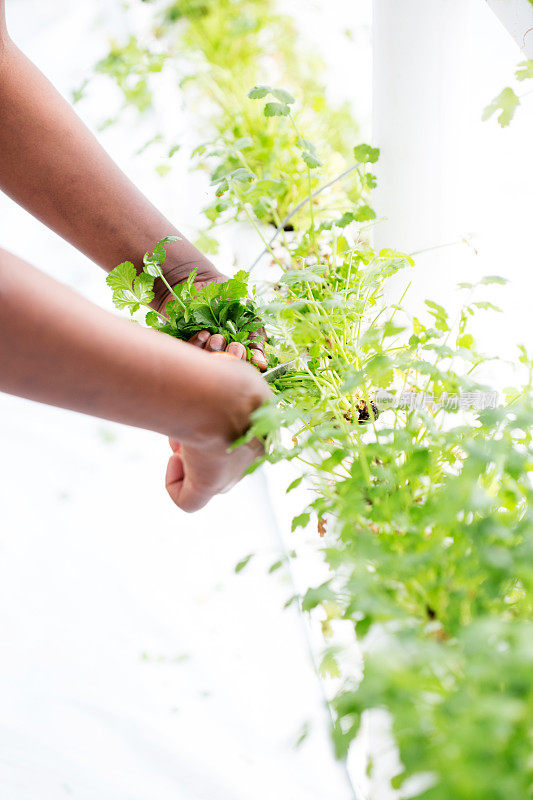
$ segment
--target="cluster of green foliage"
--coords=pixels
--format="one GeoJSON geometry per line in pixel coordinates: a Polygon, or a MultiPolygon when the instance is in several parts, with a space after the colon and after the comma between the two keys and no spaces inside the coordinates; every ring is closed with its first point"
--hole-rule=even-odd
{"type": "MultiPolygon", "coordinates": [[[[374,251],[364,234],[374,215],[361,195],[376,184],[371,170],[380,153],[369,145],[357,145],[350,161],[343,145],[331,160],[340,169],[351,169],[357,191],[332,198],[320,189],[331,184],[330,139],[312,136],[293,111],[295,88],[280,89],[258,83],[254,75],[243,91],[236,50],[261,61],[262,45],[255,26],[279,32],[279,22],[267,0],[201,0],[167,4],[157,17],[163,38],[175,34],[201,63],[195,91],[214,97],[225,80],[224,70],[237,72],[230,108],[214,145],[219,160],[214,178],[213,223],[247,216],[272,259],[275,276],[248,305],[245,274],[239,272],[233,283],[195,292],[192,280],[178,288],[163,319],[149,311],[148,323],[181,337],[190,332],[186,325],[223,325],[247,308],[242,327],[247,335],[261,317],[268,334],[267,353],[271,366],[301,355],[299,366],[277,379],[275,400],[257,411],[249,435],[264,437],[266,462],[290,461],[300,469],[288,492],[300,485],[312,490],[312,499],[292,521],[293,531],[312,526],[328,569],[328,579],[293,600],[321,621],[326,643],[320,671],[331,679],[332,733],[338,755],[343,757],[357,736],[364,715],[375,708],[388,710],[403,767],[393,785],[429,800],[506,800],[531,796],[533,781],[532,741],[533,735],[533,516],[531,511],[533,456],[532,364],[524,348],[518,356],[527,381],[507,390],[500,406],[487,401],[489,388],[476,377],[488,358],[477,347],[471,325],[477,313],[499,312],[484,296],[487,286],[505,282],[497,276],[459,285],[465,299],[453,314],[431,299],[415,317],[404,308],[402,295],[394,305],[384,303],[383,288],[391,274],[412,268],[411,256],[392,250],[374,251]],[[365,656],[362,681],[334,636],[339,621],[365,656]],[[230,24],[241,32],[223,43],[217,35],[230,24]],[[266,230],[270,212],[277,227],[275,248],[266,230]],[[301,210],[284,230],[291,203],[301,210]],[[208,53],[197,54],[200,34],[208,53]],[[367,425],[359,425],[362,408],[366,409],[367,425]],[[228,309],[225,320],[212,309],[228,309]]],[[[117,302],[134,312],[151,301],[154,277],[161,277],[165,240],[146,259],[141,276],[127,262],[108,278],[117,302]]]]}
{"type": "MultiPolygon", "coordinates": [[[[213,184],[218,187],[232,183],[232,193],[216,192],[205,210],[206,224],[198,243],[205,252],[216,253],[218,225],[233,219],[249,219],[248,208],[255,218],[277,226],[317,182],[313,170],[323,162],[323,174],[332,178],[349,157],[357,127],[347,104],[335,106],[327,102],[320,57],[301,46],[300,37],[290,16],[278,12],[276,0],[168,0],[162,3],[145,0],[153,9],[151,30],[143,32],[142,42],[133,35],[123,42],[112,42],[108,55],[96,65],[96,72],[112,79],[122,91],[125,105],[146,113],[153,105],[153,74],[165,69],[176,81],[176,96],[185,98],[187,111],[193,110],[202,138],[191,154],[199,169],[208,170],[213,184]],[[242,100],[249,88],[265,74],[278,84],[305,96],[305,103],[288,116],[288,108],[292,98],[284,89],[277,100],[275,88],[266,116],[257,104],[243,104],[242,100]],[[320,141],[320,154],[309,148],[309,140],[320,141]],[[273,115],[287,114],[286,124],[279,125],[273,115]],[[304,131],[308,143],[299,135],[298,130],[304,131]]],[[[166,147],[167,156],[157,164],[157,169],[163,176],[171,170],[175,153],[184,145],[181,141],[166,141],[157,126],[150,141],[166,147]]],[[[351,181],[335,187],[339,202],[357,202],[366,189],[353,173],[351,181]]],[[[304,205],[299,213],[305,219],[311,207],[304,205]]],[[[76,100],[82,97],[84,88],[76,94],[76,100]]]]}
{"type": "Polygon", "coordinates": [[[316,524],[331,577],[321,585],[310,587],[300,600],[304,610],[319,615],[327,639],[337,620],[349,624],[366,658],[362,683],[330,639],[321,670],[336,678],[333,735],[338,754],[344,755],[356,736],[365,710],[385,708],[390,712],[404,770],[395,780],[398,787],[415,774],[426,773],[423,795],[431,800],[525,797],[530,793],[533,771],[531,759],[533,699],[532,665],[533,531],[531,473],[533,469],[531,364],[524,350],[519,356],[530,377],[525,386],[507,391],[506,406],[489,407],[487,388],[474,377],[486,358],[478,351],[469,325],[477,312],[498,310],[480,296],[487,284],[505,282],[496,276],[460,286],[467,296],[453,319],[436,301],[426,301],[425,317],[411,317],[399,304],[386,307],[381,294],[385,280],[398,269],[409,269],[409,256],[347,243],[347,229],[329,224],[302,232],[291,244],[291,265],[276,284],[273,300],[263,310],[269,333],[281,352],[308,352],[300,373],[284,377],[274,404],[258,411],[251,434],[267,437],[266,461],[290,461],[301,466],[301,475],[289,488],[303,483],[314,490],[315,498],[293,521],[293,529],[316,524]],[[355,424],[362,401],[366,404],[382,390],[398,401],[364,427],[355,424]],[[318,264],[306,264],[309,252],[319,252],[318,264]],[[465,407],[448,403],[457,395],[467,401],[465,407]]]}
{"type": "Polygon", "coordinates": [[[123,262],[110,272],[106,280],[113,293],[113,302],[118,309],[127,309],[132,316],[142,308],[146,311],[145,321],[148,326],[187,342],[195,333],[206,329],[210,334],[220,333],[229,341],[239,341],[246,347],[248,356],[251,356],[250,345],[262,337],[258,331],[262,324],[257,306],[248,295],[248,273],[241,271],[228,281],[208,284],[199,289],[195,285],[196,270],[192,271],[186,281],[173,287],[168,284],[163,271],[166,254],[164,245],[180,238],[175,236],[169,236],[159,241],[151,254],[146,252],[143,262],[143,269],[139,274],[132,262],[123,262]],[[170,298],[162,311],[153,310],[150,305],[154,298],[154,282],[158,278],[166,285],[170,298]]]}

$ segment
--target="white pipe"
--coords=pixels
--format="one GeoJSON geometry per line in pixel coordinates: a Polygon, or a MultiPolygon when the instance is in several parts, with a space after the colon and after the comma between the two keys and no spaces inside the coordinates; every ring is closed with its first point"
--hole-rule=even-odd
{"type": "MultiPolygon", "coordinates": [[[[373,0],[373,143],[382,150],[375,170],[378,178],[373,205],[380,221],[374,228],[374,242],[377,248],[392,247],[408,252],[416,252],[459,241],[471,231],[476,204],[483,202],[472,183],[476,179],[477,145],[487,148],[490,129],[480,129],[482,108],[501,87],[495,78],[494,87],[480,93],[480,82],[471,66],[478,54],[489,58],[498,38],[491,35],[489,6],[502,13],[507,8],[507,27],[524,38],[528,19],[533,22],[533,6],[526,0],[524,15],[519,0],[470,0],[373,0]]],[[[418,299],[434,295],[436,276],[441,290],[445,282],[453,284],[451,269],[457,271],[462,252],[469,249],[464,246],[452,250],[438,250],[418,260],[415,275],[409,270],[389,280],[386,299],[394,301],[407,281],[415,276],[415,284],[408,294],[414,304],[418,299]]],[[[502,29],[502,46],[506,49],[505,35],[502,29]]]]}
{"type": "Polygon", "coordinates": [[[523,51],[528,59],[533,59],[533,5],[527,0],[486,0],[489,6],[523,51]]]}
{"type": "Polygon", "coordinates": [[[452,39],[449,26],[460,25],[462,0],[374,0],[373,11],[373,141],[382,151],[377,167],[378,185],[374,197],[374,205],[381,222],[375,227],[375,242],[378,247],[394,247],[408,251],[423,249],[446,240],[442,211],[445,157],[443,132],[453,74],[452,39]]]}

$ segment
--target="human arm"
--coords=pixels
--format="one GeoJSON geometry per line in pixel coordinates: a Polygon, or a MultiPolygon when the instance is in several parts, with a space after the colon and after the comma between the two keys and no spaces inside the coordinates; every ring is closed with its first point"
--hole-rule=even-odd
{"type": "MultiPolygon", "coordinates": [[[[149,201],[120,170],[71,108],[45,77],[11,41],[5,25],[5,0],[0,1],[0,189],[95,262],[108,271],[127,258],[140,268],[145,252],[151,250],[156,242],[167,236],[178,235],[181,239],[166,245],[165,277],[171,286],[184,281],[193,269],[197,269],[197,285],[226,279],[149,201]]],[[[154,307],[161,308],[168,298],[165,286],[156,280],[154,307]]],[[[218,349],[227,344],[216,339],[208,344],[208,349],[218,349]]],[[[254,362],[263,369],[267,360],[258,352],[254,362]]]]}
{"type": "Polygon", "coordinates": [[[162,433],[180,441],[182,450],[177,463],[174,456],[172,486],[168,487],[174,502],[188,512],[202,507],[214,495],[235,483],[261,450],[258,443],[242,446],[228,453],[228,446],[248,428],[251,412],[270,396],[267,385],[253,368],[246,364],[219,360],[169,337],[109,314],[6,251],[0,250],[0,391],[162,433]]]}

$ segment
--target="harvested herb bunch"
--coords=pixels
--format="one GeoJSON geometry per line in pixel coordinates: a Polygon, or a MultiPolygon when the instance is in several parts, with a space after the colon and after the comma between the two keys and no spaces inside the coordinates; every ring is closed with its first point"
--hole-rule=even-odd
{"type": "Polygon", "coordinates": [[[148,253],[144,256],[143,270],[139,275],[132,262],[124,262],[116,267],[107,277],[107,283],[113,292],[113,302],[117,308],[129,310],[132,315],[142,307],[147,309],[145,320],[147,325],[186,342],[197,332],[206,329],[210,334],[221,333],[228,341],[241,342],[246,349],[248,358],[252,355],[251,345],[261,340],[262,322],[257,305],[249,296],[247,271],[239,271],[233,278],[221,283],[211,283],[200,289],[195,286],[196,269],[192,271],[186,282],[172,287],[167,283],[162,270],[166,255],[164,245],[180,237],[165,237],[157,243],[152,254],[148,253]],[[154,298],[153,286],[156,277],[163,281],[171,296],[163,312],[154,311],[149,305],[154,298]]]}

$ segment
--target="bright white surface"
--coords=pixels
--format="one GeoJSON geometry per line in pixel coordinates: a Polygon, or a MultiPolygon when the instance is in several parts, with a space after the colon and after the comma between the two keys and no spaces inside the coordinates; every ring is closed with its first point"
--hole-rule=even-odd
{"type": "Polygon", "coordinates": [[[0,550],[0,708],[0,788],[5,800],[54,799],[68,792],[79,798],[178,798],[244,800],[248,798],[323,798],[333,785],[339,798],[346,797],[341,776],[333,764],[317,701],[317,690],[295,612],[279,610],[291,591],[286,581],[265,575],[279,553],[272,535],[270,509],[256,478],[246,481],[231,495],[216,500],[209,511],[189,518],[177,513],[164,498],[160,478],[166,447],[157,437],[14,400],[2,402],[2,444],[3,466],[0,550]],[[295,752],[293,745],[306,721],[314,726],[309,745],[295,752]],[[233,565],[252,551],[259,553],[246,571],[236,577],[233,565]]]}
{"type": "MultiPolygon", "coordinates": [[[[481,119],[483,108],[507,85],[512,85],[519,95],[529,91],[529,84],[512,81],[516,65],[525,58],[487,4],[481,0],[407,0],[402,5],[392,0],[374,0],[374,141],[383,151],[376,170],[379,180],[374,203],[381,221],[374,230],[378,247],[393,247],[410,252],[431,249],[416,258],[416,267],[390,281],[389,297],[393,300],[408,280],[413,282],[406,301],[415,310],[427,297],[453,309],[465,298],[454,288],[459,281],[474,282],[484,275],[499,274],[511,281],[507,287],[486,290],[482,297],[504,307],[504,316],[481,312],[475,327],[483,350],[516,359],[515,343],[531,344],[531,297],[533,290],[533,259],[531,247],[531,214],[533,206],[533,160],[531,150],[533,123],[533,96],[524,97],[510,126],[502,130],[494,117],[484,123],[481,119]],[[432,250],[437,245],[452,245],[432,250]],[[469,237],[471,245],[461,241],[469,237]]],[[[503,384],[500,370],[487,376],[499,387],[503,384]]]]}

